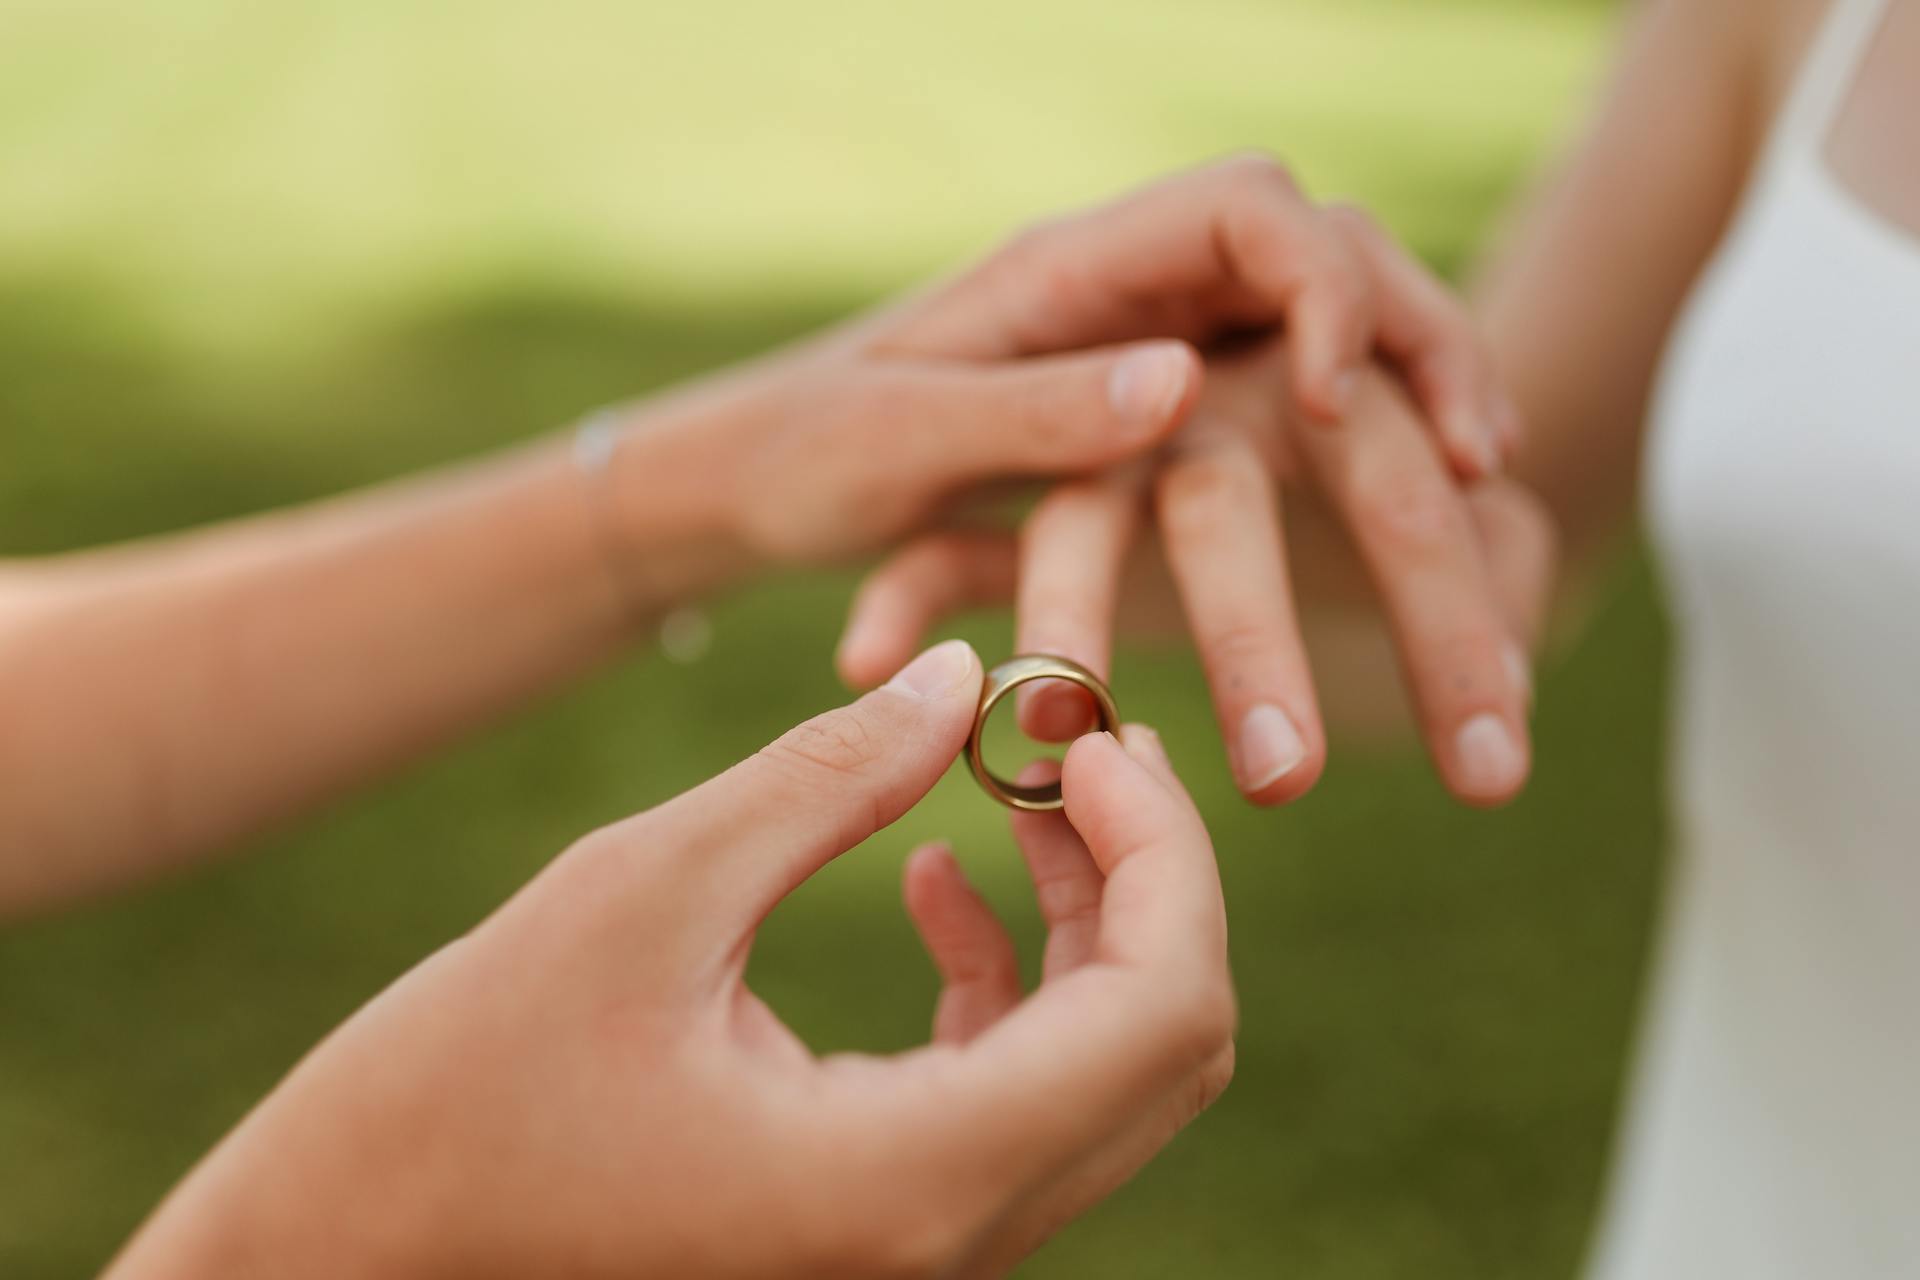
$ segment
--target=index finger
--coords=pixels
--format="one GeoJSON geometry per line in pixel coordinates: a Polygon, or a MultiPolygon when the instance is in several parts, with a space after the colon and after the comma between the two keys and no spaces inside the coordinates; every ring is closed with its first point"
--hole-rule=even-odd
{"type": "Polygon", "coordinates": [[[952,640],[925,651],[878,690],[802,723],[730,770],[654,810],[600,832],[600,838],[655,858],[678,858],[688,872],[689,916],[723,919],[749,931],[786,895],[833,858],[899,818],[937,782],[958,756],[972,723],[982,677],[979,659],[963,641],[952,640]]]}

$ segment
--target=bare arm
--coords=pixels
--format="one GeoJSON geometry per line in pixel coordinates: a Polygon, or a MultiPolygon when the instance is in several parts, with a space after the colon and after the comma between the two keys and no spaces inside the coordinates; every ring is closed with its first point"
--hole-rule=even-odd
{"type": "MultiPolygon", "coordinates": [[[[1144,342],[1049,358],[943,360],[936,351],[899,358],[877,350],[893,322],[886,314],[691,390],[626,412],[605,465],[577,466],[565,440],[294,510],[116,548],[0,567],[0,915],[108,888],[192,860],[391,769],[543,692],[617,650],[647,617],[760,568],[829,561],[884,545],[985,485],[1098,467],[1159,441],[1176,423],[1198,363],[1184,343],[1144,342]]],[[[915,315],[939,314],[944,297],[934,294],[915,315]]]]}
{"type": "Polygon", "coordinates": [[[1591,559],[1633,509],[1643,423],[1662,350],[1690,287],[1727,227],[1765,126],[1782,22],[1802,16],[1795,0],[1639,0],[1612,80],[1585,137],[1524,209],[1500,247],[1479,291],[1480,309],[1501,367],[1532,430],[1516,469],[1550,503],[1575,560],[1591,559]]]}
{"type": "MultiPolygon", "coordinates": [[[[645,582],[623,577],[596,521],[594,483],[552,442],[483,464],[182,536],[8,567],[0,589],[0,911],[103,888],[224,844],[377,774],[493,716],[614,651],[646,611],[705,583],[719,568],[698,546],[698,512],[681,510],[622,531],[651,569],[645,582]]],[[[627,467],[661,446],[636,440],[627,467]]]]}

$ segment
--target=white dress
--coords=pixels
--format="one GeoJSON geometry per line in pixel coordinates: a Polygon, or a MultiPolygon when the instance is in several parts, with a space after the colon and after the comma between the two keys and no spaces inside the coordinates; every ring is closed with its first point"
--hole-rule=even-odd
{"type": "MultiPolygon", "coordinates": [[[[1691,299],[1667,354],[1647,454],[1651,515],[1679,634],[1675,805],[1678,845],[1652,999],[1594,1271],[1603,1280],[1868,1280],[1920,1277],[1920,238],[1858,200],[1825,166],[1826,137],[1888,10],[1886,0],[1835,0],[1780,118],[1733,228],[1691,299]]],[[[1906,162],[1920,165],[1920,118],[1906,162]]]]}

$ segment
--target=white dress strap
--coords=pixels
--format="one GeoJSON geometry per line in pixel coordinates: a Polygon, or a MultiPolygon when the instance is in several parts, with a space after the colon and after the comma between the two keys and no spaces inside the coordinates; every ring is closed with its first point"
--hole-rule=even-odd
{"type": "Polygon", "coordinates": [[[1807,55],[1773,133],[1772,145],[1776,150],[1820,152],[1885,16],[1889,0],[1833,0],[1807,55]]]}

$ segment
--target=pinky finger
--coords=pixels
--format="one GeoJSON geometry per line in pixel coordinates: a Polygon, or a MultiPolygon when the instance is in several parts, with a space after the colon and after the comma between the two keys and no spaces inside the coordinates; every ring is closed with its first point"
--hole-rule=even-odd
{"type": "Polygon", "coordinates": [[[1514,648],[1508,658],[1522,687],[1531,693],[1530,653],[1540,645],[1552,596],[1558,556],[1558,533],[1542,502],[1528,491],[1513,483],[1495,482],[1475,487],[1468,495],[1468,509],[1484,552],[1496,600],[1514,637],[1514,648]]]}
{"type": "Polygon", "coordinates": [[[1013,597],[1018,550],[1013,535],[994,532],[949,532],[926,536],[896,553],[869,574],[856,593],[836,657],[837,670],[850,686],[861,690],[879,684],[914,655],[924,634],[945,617],[966,608],[1004,603],[1013,597]]]}

